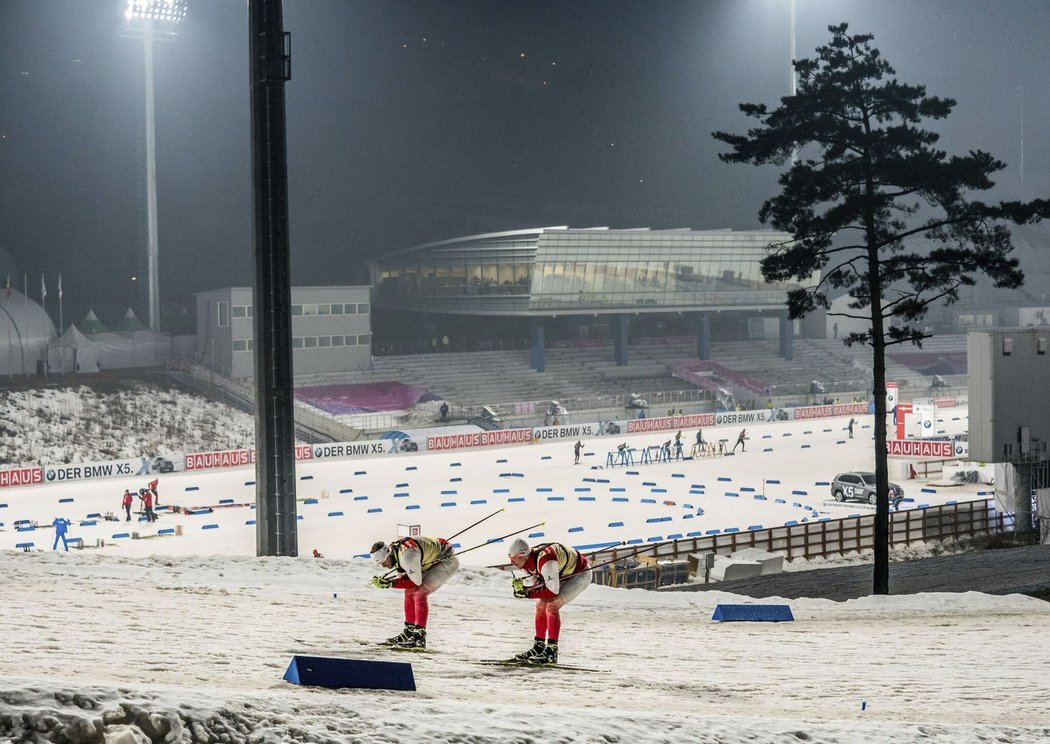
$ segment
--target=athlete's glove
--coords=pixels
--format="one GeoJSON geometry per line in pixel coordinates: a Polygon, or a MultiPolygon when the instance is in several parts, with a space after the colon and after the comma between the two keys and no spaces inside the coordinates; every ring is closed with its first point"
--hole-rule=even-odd
{"type": "Polygon", "coordinates": [[[512,581],[513,595],[516,598],[527,598],[528,594],[526,588],[525,588],[523,579],[515,577],[512,581]]]}
{"type": "Polygon", "coordinates": [[[393,585],[393,580],[387,577],[383,576],[374,576],[370,583],[374,586],[381,589],[389,588],[393,585]]]}

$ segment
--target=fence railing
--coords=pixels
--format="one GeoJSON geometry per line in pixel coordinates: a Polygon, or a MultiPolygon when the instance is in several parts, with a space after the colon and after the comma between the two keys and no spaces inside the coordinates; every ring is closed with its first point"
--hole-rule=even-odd
{"type": "MultiPolygon", "coordinates": [[[[745,548],[759,548],[791,560],[797,558],[825,558],[874,548],[874,514],[855,517],[804,523],[743,532],[724,533],[658,543],[643,554],[662,560],[685,560],[690,554],[705,553],[728,555],[745,548]]],[[[957,540],[962,537],[997,534],[1013,530],[1013,515],[996,512],[992,499],[906,510],[890,513],[889,542],[891,547],[919,542],[957,540]]],[[[593,553],[590,562],[596,564],[626,559],[638,550],[637,546],[623,546],[593,553]]]]}

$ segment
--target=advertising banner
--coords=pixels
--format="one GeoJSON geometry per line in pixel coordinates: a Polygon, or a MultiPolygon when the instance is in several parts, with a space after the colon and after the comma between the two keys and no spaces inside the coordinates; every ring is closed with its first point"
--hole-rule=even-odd
{"type": "Polygon", "coordinates": [[[930,459],[954,459],[967,456],[968,452],[968,442],[964,441],[922,440],[887,440],[887,454],[892,457],[910,457],[930,459]]]}
{"type": "Polygon", "coordinates": [[[578,424],[544,427],[533,427],[532,432],[532,438],[534,442],[538,442],[563,439],[578,439],[605,436],[614,436],[620,434],[627,423],[626,421],[598,421],[578,424]]]}
{"type": "Polygon", "coordinates": [[[427,437],[427,450],[442,450],[473,447],[528,443],[532,441],[532,428],[527,428],[475,432],[427,437]]]}
{"type": "Polygon", "coordinates": [[[628,433],[634,433],[708,427],[715,425],[716,418],[714,412],[670,417],[661,417],[641,419],[633,419],[628,422],[628,433]]]}
{"type": "MultiPolygon", "coordinates": [[[[254,464],[255,460],[255,448],[243,448],[242,449],[214,452],[185,454],[185,467],[186,471],[219,468],[239,467],[254,464]]],[[[313,459],[313,450],[311,445],[295,445],[295,460],[304,460],[313,459]]]]}
{"type": "Polygon", "coordinates": [[[851,415],[865,415],[869,413],[869,407],[867,403],[851,403],[847,404],[808,406],[794,408],[794,420],[801,420],[851,415]]]}
{"type": "Polygon", "coordinates": [[[141,475],[150,473],[149,466],[149,458],[138,458],[140,459],[103,462],[65,464],[61,465],[49,465],[44,467],[44,475],[46,482],[51,483],[78,480],[90,480],[115,477],[141,475]]]}
{"type": "MultiPolygon", "coordinates": [[[[403,440],[381,439],[350,442],[316,444],[312,446],[312,456],[314,460],[325,459],[371,457],[393,453],[395,444],[403,440]]],[[[398,451],[405,451],[398,444],[398,451]]]]}
{"type": "Polygon", "coordinates": [[[5,487],[9,487],[33,485],[39,484],[43,482],[43,472],[41,467],[37,466],[31,467],[15,468],[0,470],[0,488],[5,487]]]}

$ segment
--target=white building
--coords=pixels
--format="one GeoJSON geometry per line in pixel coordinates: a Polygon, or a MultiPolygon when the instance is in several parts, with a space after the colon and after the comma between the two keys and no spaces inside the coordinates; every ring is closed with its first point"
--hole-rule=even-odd
{"type": "MultiPolygon", "coordinates": [[[[366,286],[292,287],[291,292],[293,371],[297,375],[367,369],[371,362],[370,288],[366,286]]],[[[206,360],[215,364],[230,377],[251,377],[254,373],[254,320],[252,287],[237,287],[197,293],[197,353],[206,360]]]]}

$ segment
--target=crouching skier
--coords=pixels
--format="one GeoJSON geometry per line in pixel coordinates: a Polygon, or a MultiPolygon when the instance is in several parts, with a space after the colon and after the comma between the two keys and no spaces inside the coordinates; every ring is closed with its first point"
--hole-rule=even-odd
{"type": "Polygon", "coordinates": [[[558,543],[543,544],[530,548],[522,538],[516,538],[511,544],[508,556],[513,565],[527,573],[527,579],[515,578],[513,584],[515,597],[536,599],[534,646],[528,650],[514,657],[509,661],[532,664],[558,664],[558,646],[561,623],[560,608],[574,599],[591,584],[592,574],[585,557],[577,549],[558,543]]]}
{"type": "Polygon", "coordinates": [[[388,544],[377,542],[371,547],[370,556],[379,566],[398,571],[396,576],[375,576],[370,583],[379,588],[404,588],[404,606],[405,628],[400,634],[386,640],[383,644],[402,649],[424,650],[426,646],[426,628],[429,611],[428,596],[435,591],[459,569],[459,562],[452,545],[444,538],[420,537],[401,538],[388,544]]]}

